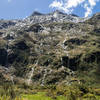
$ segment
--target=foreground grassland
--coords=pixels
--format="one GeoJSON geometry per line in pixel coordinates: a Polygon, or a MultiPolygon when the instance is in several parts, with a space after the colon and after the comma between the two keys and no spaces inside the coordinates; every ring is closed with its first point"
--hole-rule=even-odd
{"type": "Polygon", "coordinates": [[[76,84],[69,86],[60,85],[54,86],[56,85],[44,86],[41,87],[40,85],[39,87],[33,86],[29,86],[25,85],[25,84],[21,86],[22,85],[14,85],[14,86],[6,84],[6,85],[0,87],[0,100],[100,100],[100,88],[96,88],[88,87],[82,84],[80,84],[74,85],[76,84]]]}

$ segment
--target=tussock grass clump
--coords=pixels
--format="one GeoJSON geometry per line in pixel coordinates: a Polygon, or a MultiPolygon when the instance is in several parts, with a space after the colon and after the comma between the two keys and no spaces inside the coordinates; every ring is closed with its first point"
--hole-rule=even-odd
{"type": "Polygon", "coordinates": [[[13,84],[8,83],[7,84],[3,84],[0,88],[0,100],[17,100],[17,97],[18,99],[19,100],[19,98],[16,96],[20,95],[15,91],[15,86],[11,85],[13,84]]]}

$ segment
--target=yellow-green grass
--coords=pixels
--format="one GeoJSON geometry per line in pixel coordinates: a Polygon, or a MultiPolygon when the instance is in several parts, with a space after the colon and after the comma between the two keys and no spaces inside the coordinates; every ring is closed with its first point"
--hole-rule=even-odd
{"type": "MultiPolygon", "coordinates": [[[[39,92],[36,94],[30,94],[32,95],[26,94],[28,95],[23,95],[21,100],[75,100],[72,98],[70,98],[66,96],[58,96],[53,98],[46,96],[46,93],[44,92],[39,92]]],[[[82,97],[75,99],[76,100],[100,100],[100,96],[96,96],[92,94],[87,94],[82,97]]],[[[17,100],[17,99],[16,98],[16,100],[17,100]]]]}
{"type": "MultiPolygon", "coordinates": [[[[47,96],[47,93],[45,92],[38,92],[34,94],[26,94],[20,95],[22,96],[18,98],[17,96],[15,99],[11,99],[9,98],[11,97],[7,96],[0,97],[0,100],[74,100],[74,99],[69,96],[56,96],[52,98],[52,97],[47,96]]],[[[96,100],[100,100],[100,96],[98,95],[93,94],[89,93],[86,94],[81,97],[76,98],[78,99],[75,98],[75,100],[96,100]]]]}
{"type": "Polygon", "coordinates": [[[44,92],[37,92],[39,93],[28,95],[30,94],[22,95],[22,97],[23,99],[28,100],[53,100],[51,98],[46,96],[44,92]]]}
{"type": "MultiPolygon", "coordinates": [[[[33,94],[29,95],[28,94],[26,95],[22,95],[23,100],[54,100],[54,99],[48,96],[47,97],[45,92],[38,92],[37,94],[33,94]]],[[[57,98],[56,96],[56,100],[66,100],[66,97],[62,96],[58,96],[57,98]]]]}

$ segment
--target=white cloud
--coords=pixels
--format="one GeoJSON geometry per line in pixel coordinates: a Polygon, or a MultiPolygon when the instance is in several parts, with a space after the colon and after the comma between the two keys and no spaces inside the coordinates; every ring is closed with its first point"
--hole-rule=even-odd
{"type": "Polygon", "coordinates": [[[88,7],[88,4],[85,4],[84,6],[85,10],[86,8],[85,17],[87,17],[92,14],[92,9],[94,8],[88,7]]]}
{"type": "Polygon", "coordinates": [[[66,4],[65,4],[67,7],[68,8],[76,7],[80,4],[84,2],[86,0],[66,0],[66,4]]]}
{"type": "Polygon", "coordinates": [[[68,8],[67,10],[65,6],[64,8],[65,4],[62,0],[60,1],[55,0],[54,2],[53,0],[53,3],[49,5],[49,7],[59,9],[57,10],[62,10],[68,13],[68,8]]]}
{"type": "Polygon", "coordinates": [[[85,11],[86,9],[85,16],[86,17],[87,17],[92,14],[92,11],[97,2],[100,1],[100,0],[88,0],[88,5],[86,2],[84,5],[85,11]]]}
{"type": "Polygon", "coordinates": [[[91,6],[95,6],[96,5],[96,1],[98,0],[88,0],[90,5],[91,6]]]}
{"type": "Polygon", "coordinates": [[[59,2],[56,0],[49,6],[52,7],[59,7],[59,8],[63,6],[63,5],[62,1],[59,2]]]}
{"type": "Polygon", "coordinates": [[[52,8],[53,8],[64,11],[64,12],[69,13],[71,13],[75,10],[73,9],[80,5],[83,5],[84,9],[86,10],[85,15],[85,17],[87,17],[92,14],[92,11],[97,2],[100,1],[100,0],[55,0],[48,6],[52,8]]]}

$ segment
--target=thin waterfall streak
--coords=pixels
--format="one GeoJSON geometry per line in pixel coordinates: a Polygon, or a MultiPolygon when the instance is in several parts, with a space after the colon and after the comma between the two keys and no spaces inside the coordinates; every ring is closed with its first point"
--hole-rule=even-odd
{"type": "Polygon", "coordinates": [[[29,74],[28,85],[30,85],[31,81],[34,71],[34,66],[29,74]]]}
{"type": "Polygon", "coordinates": [[[44,86],[45,82],[45,80],[47,73],[47,69],[44,70],[44,74],[41,84],[41,86],[44,86]]]}
{"type": "Polygon", "coordinates": [[[34,72],[35,68],[38,64],[38,59],[34,67],[32,67],[31,72],[30,70],[28,81],[28,85],[32,84],[31,83],[34,72]]]}
{"type": "Polygon", "coordinates": [[[9,77],[11,78],[11,81],[14,86],[14,80],[13,76],[9,77]]]}

